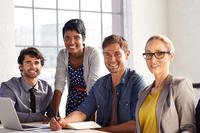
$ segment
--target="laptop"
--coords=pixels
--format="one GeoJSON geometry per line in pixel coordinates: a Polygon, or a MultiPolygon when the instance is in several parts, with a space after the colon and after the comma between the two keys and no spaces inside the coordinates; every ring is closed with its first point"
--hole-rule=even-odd
{"type": "Polygon", "coordinates": [[[3,127],[8,129],[21,130],[34,130],[40,128],[49,128],[49,124],[47,127],[47,124],[40,124],[36,123],[22,124],[20,122],[18,116],[14,107],[14,105],[11,99],[6,97],[0,97],[0,120],[1,122],[3,127]]]}

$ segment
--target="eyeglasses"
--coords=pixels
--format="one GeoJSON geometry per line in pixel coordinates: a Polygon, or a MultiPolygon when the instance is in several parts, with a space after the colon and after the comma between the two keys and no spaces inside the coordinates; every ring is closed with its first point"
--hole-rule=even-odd
{"type": "Polygon", "coordinates": [[[153,57],[154,56],[156,57],[154,58],[160,59],[164,58],[165,54],[169,54],[172,52],[168,51],[157,51],[159,52],[151,53],[143,53],[143,57],[147,60],[151,60],[153,57]]]}

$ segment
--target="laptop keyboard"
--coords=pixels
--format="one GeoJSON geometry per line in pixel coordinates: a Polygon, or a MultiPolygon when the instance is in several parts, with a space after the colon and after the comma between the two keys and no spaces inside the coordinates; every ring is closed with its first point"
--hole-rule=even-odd
{"type": "Polygon", "coordinates": [[[37,128],[38,127],[27,125],[21,125],[23,129],[33,128],[37,128]]]}

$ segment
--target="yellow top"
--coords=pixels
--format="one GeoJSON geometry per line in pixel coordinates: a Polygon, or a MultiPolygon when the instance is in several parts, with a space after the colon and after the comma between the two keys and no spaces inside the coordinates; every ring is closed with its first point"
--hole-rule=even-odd
{"type": "Polygon", "coordinates": [[[149,93],[143,102],[139,110],[139,120],[140,128],[142,133],[158,133],[157,123],[156,116],[156,109],[157,101],[161,91],[161,88],[160,91],[157,92],[153,95],[152,95],[149,93]]]}

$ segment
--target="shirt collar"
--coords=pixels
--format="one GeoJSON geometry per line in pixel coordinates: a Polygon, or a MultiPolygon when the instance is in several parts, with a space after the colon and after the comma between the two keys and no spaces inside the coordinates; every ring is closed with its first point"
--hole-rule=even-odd
{"type": "MultiPolygon", "coordinates": [[[[25,79],[21,78],[22,87],[27,91],[29,91],[29,88],[30,90],[33,86],[28,85],[24,80],[25,79]]],[[[34,88],[37,90],[38,90],[38,82],[37,82],[34,88]]]]}
{"type": "Polygon", "coordinates": [[[122,84],[126,84],[127,79],[128,77],[127,78],[128,70],[130,69],[126,68],[120,82],[118,85],[122,84]]]}
{"type": "Polygon", "coordinates": [[[121,80],[120,84],[125,84],[127,80],[127,77],[128,69],[126,68],[121,80]]]}

